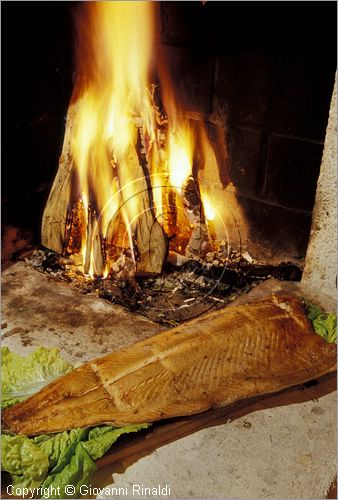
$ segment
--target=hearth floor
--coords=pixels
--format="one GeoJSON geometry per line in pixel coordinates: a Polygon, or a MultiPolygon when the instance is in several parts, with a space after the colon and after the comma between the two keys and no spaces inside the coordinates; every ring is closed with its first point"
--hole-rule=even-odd
{"type": "MultiPolygon", "coordinates": [[[[229,420],[217,425],[210,426],[157,448],[127,458],[98,471],[91,482],[93,487],[114,487],[110,495],[100,493],[97,498],[144,498],[140,495],[132,496],[133,484],[148,487],[170,486],[170,495],[154,495],[150,498],[324,498],[336,472],[336,380],[331,375],[315,386],[304,386],[259,401],[254,404],[229,415],[229,420]],[[123,488],[128,494],[115,495],[117,487],[123,488]]],[[[2,278],[2,343],[20,354],[27,354],[40,345],[59,348],[66,359],[76,363],[100,356],[162,331],[162,326],[91,295],[83,295],[62,282],[36,271],[20,261],[4,271],[2,278]]],[[[297,285],[270,280],[259,285],[246,295],[237,299],[237,303],[254,300],[275,291],[291,291],[302,294],[297,285]]],[[[320,298],[324,306],[331,307],[324,296],[320,298]]]]}

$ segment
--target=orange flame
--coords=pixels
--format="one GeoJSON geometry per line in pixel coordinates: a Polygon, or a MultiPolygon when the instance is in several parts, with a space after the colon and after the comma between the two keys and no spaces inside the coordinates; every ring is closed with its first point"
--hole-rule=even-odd
{"type": "MultiPolygon", "coordinates": [[[[81,78],[80,87],[80,95],[77,100],[78,111],[76,125],[72,138],[72,153],[78,174],[81,196],[84,206],[88,211],[89,201],[93,195],[99,215],[99,230],[104,238],[111,220],[121,209],[131,242],[131,221],[137,217],[139,209],[133,188],[134,174],[128,161],[128,148],[134,143],[137,131],[135,122],[137,118],[141,120],[143,131],[151,139],[154,135],[154,121],[152,108],[147,89],[149,84],[148,73],[152,49],[153,15],[153,5],[149,2],[90,2],[86,7],[86,16],[79,19],[78,30],[78,69],[81,78]],[[118,167],[118,171],[113,168],[112,162],[118,167]]],[[[82,246],[87,246],[87,239],[84,235],[82,246]]],[[[86,253],[83,247],[82,254],[86,253]]]]}
{"type": "Polygon", "coordinates": [[[185,182],[192,172],[193,154],[194,149],[193,146],[193,138],[192,133],[188,126],[176,126],[170,131],[168,153],[169,177],[172,186],[179,190],[183,188],[185,182]]]}
{"type": "MultiPolygon", "coordinates": [[[[140,183],[134,170],[130,155],[141,135],[143,140],[142,153],[149,165],[154,211],[160,223],[169,231],[169,218],[164,216],[165,212],[175,211],[175,224],[181,228],[187,225],[187,218],[184,214],[184,187],[193,170],[194,152],[197,142],[188,121],[178,111],[179,107],[173,93],[173,86],[167,77],[162,81],[164,104],[168,116],[165,131],[159,128],[150,88],[149,71],[152,63],[154,30],[154,2],[104,1],[100,2],[88,2],[84,7],[84,14],[78,20],[77,72],[79,76],[76,101],[77,113],[71,140],[71,150],[79,182],[78,190],[85,213],[87,233],[82,235],[82,246],[83,266],[92,277],[96,274],[107,277],[109,269],[105,266],[100,266],[95,260],[95,253],[105,239],[114,221],[121,221],[127,233],[128,244],[134,261],[133,235],[139,215],[144,209],[139,200],[140,183]],[[91,213],[96,213],[96,223],[90,228],[91,213]]],[[[215,216],[215,211],[209,198],[202,192],[206,220],[211,221],[215,216]]]]}

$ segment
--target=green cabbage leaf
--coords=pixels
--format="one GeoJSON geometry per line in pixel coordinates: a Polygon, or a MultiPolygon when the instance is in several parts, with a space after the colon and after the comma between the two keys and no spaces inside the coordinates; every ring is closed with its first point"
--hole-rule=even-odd
{"type": "Polygon", "coordinates": [[[335,312],[327,313],[323,312],[319,306],[306,302],[306,311],[307,315],[312,322],[315,332],[323,338],[329,343],[337,343],[337,316],[335,312]]]}
{"type": "MultiPolygon", "coordinates": [[[[1,470],[11,474],[12,494],[20,497],[25,487],[29,496],[34,495],[35,498],[80,498],[80,487],[88,483],[92,474],[96,469],[95,461],[106,453],[122,434],[131,433],[147,428],[150,424],[138,424],[119,428],[107,425],[99,426],[88,429],[75,429],[54,434],[44,434],[32,438],[22,435],[10,435],[2,434],[1,439],[2,451],[1,470]],[[68,485],[75,487],[70,490],[65,490],[68,485]]],[[[2,377],[2,408],[15,404],[37,391],[54,379],[71,370],[72,366],[61,358],[58,350],[40,347],[33,353],[26,357],[21,356],[12,352],[6,347],[2,347],[1,371],[2,377]]]]}
{"type": "Polygon", "coordinates": [[[55,348],[49,349],[40,347],[31,354],[25,357],[11,351],[6,345],[1,348],[1,407],[2,409],[17,403],[25,399],[36,392],[55,379],[66,373],[72,369],[72,365],[61,358],[59,350],[55,348]]]}

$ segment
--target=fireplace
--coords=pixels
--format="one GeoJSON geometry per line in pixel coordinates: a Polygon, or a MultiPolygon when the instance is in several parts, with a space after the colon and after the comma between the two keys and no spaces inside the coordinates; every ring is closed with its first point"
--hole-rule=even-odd
{"type": "MultiPolygon", "coordinates": [[[[152,240],[160,262],[149,261],[139,268],[139,273],[160,275],[165,263],[186,263],[187,248],[215,267],[223,265],[218,252],[244,257],[245,264],[259,263],[268,266],[286,264],[292,267],[291,278],[299,278],[304,264],[335,71],[334,29],[330,6],[311,5],[308,9],[309,22],[304,24],[299,13],[292,15],[283,5],[277,7],[288,28],[287,40],[274,21],[275,13],[270,6],[245,4],[245,15],[240,6],[197,2],[160,2],[157,6],[157,23],[152,39],[157,77],[165,72],[170,74],[170,91],[174,94],[181,118],[194,134],[195,152],[179,194],[170,188],[167,193],[168,207],[175,197],[174,210],[185,215],[175,228],[164,227],[173,225],[173,214],[156,226],[159,216],[153,210],[152,219],[144,221],[152,236],[146,238],[147,249],[152,240]],[[193,209],[200,210],[197,222],[189,220],[183,206],[184,188],[195,198],[193,209]],[[185,221],[191,225],[190,234],[176,234],[185,221]],[[264,19],[256,15],[257,7],[266,13],[264,19]],[[255,13],[255,25],[250,21],[255,13]],[[195,249],[193,242],[200,239],[195,249]]],[[[12,96],[5,105],[7,144],[5,154],[3,211],[5,227],[13,240],[13,227],[31,232],[32,244],[43,243],[46,247],[69,256],[82,251],[70,248],[74,239],[74,220],[83,219],[85,200],[78,198],[71,207],[67,199],[67,220],[61,230],[64,237],[59,248],[49,241],[40,225],[56,171],[63,140],[65,119],[76,77],[72,74],[76,65],[73,59],[74,18],[84,5],[57,4],[52,6],[32,4],[22,19],[29,15],[36,27],[28,38],[24,21],[18,32],[29,39],[25,45],[20,39],[13,40],[5,55],[5,64],[8,69],[5,79],[5,91],[12,96]],[[18,73],[24,71],[27,82],[22,88],[18,73]],[[49,27],[54,17],[58,28],[49,27]],[[25,50],[32,55],[28,60],[25,50]]],[[[125,249],[120,271],[128,259],[135,260],[132,237],[125,219],[116,249],[125,249]]],[[[90,271],[89,256],[82,264],[81,273],[104,277],[106,272],[102,258],[97,270],[90,271]]],[[[10,6],[6,5],[8,30],[19,21],[10,6]]],[[[153,98],[159,108],[163,94],[169,91],[161,86],[153,89],[153,98]]],[[[153,185],[150,209],[157,192],[153,185]]],[[[45,225],[51,227],[48,213],[45,225]]]]}
{"type": "MultiPolygon", "coordinates": [[[[309,6],[309,22],[305,26],[297,13],[289,20],[289,13],[282,6],[278,7],[289,28],[288,39],[275,24],[271,6],[265,7],[267,16],[263,19],[256,15],[257,6],[247,5],[245,17],[239,6],[211,3],[159,2],[144,21],[135,25],[131,31],[141,30],[148,46],[139,51],[145,61],[131,64],[124,72],[125,86],[129,75],[146,72],[149,81],[143,82],[141,99],[148,102],[129,115],[130,134],[136,134],[127,162],[116,154],[116,145],[91,148],[100,154],[93,163],[107,162],[100,185],[94,182],[101,175],[99,168],[93,176],[88,160],[85,173],[79,167],[83,156],[93,153],[88,146],[84,153],[76,150],[82,132],[86,143],[90,122],[107,119],[95,115],[99,104],[82,104],[86,86],[100,55],[95,53],[97,38],[101,48],[109,45],[109,29],[104,41],[101,29],[89,37],[86,30],[90,24],[82,2],[73,4],[33,6],[28,14],[37,25],[27,47],[16,39],[6,53],[7,77],[4,90],[12,97],[5,108],[7,143],[4,157],[3,210],[4,216],[3,259],[10,260],[42,243],[47,250],[33,259],[34,266],[77,284],[84,291],[94,291],[102,297],[140,312],[157,321],[182,321],[216,307],[223,307],[231,300],[266,278],[299,280],[303,271],[335,72],[333,28],[320,31],[317,26],[331,26],[330,7],[309,6]],[[18,58],[25,49],[34,55],[34,70],[29,70],[32,58],[21,57],[28,84],[20,89],[18,58]],[[63,30],[48,27],[52,17],[63,30]],[[224,16],[233,19],[224,33],[224,16]],[[81,124],[73,130],[77,119],[81,124]]],[[[121,55],[110,53],[104,67],[112,60],[112,73],[120,73],[114,62],[128,58],[128,51],[139,48],[122,39],[131,27],[127,24],[121,31],[121,55]]],[[[19,22],[11,8],[6,6],[9,26],[19,22]]],[[[102,74],[96,82],[102,93],[102,74]]],[[[100,102],[105,113],[110,102],[100,102]]],[[[19,31],[24,37],[25,25],[19,31]]]]}

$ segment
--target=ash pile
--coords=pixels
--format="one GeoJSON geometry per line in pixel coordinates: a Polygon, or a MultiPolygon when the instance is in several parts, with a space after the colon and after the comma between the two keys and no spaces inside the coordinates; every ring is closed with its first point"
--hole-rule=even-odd
{"type": "Polygon", "coordinates": [[[165,326],[172,327],[212,310],[222,309],[240,295],[245,294],[259,283],[272,277],[281,280],[300,281],[302,269],[289,261],[274,265],[256,261],[246,252],[241,253],[231,249],[225,257],[223,252],[208,252],[203,259],[182,258],[173,252],[170,252],[162,274],[157,277],[137,277],[133,271],[133,266],[130,257],[123,253],[115,263],[113,272],[105,279],[86,276],[74,265],[74,261],[44,248],[38,248],[21,259],[40,272],[48,274],[59,280],[67,281],[69,285],[86,294],[91,293],[114,304],[118,304],[165,326]]]}

